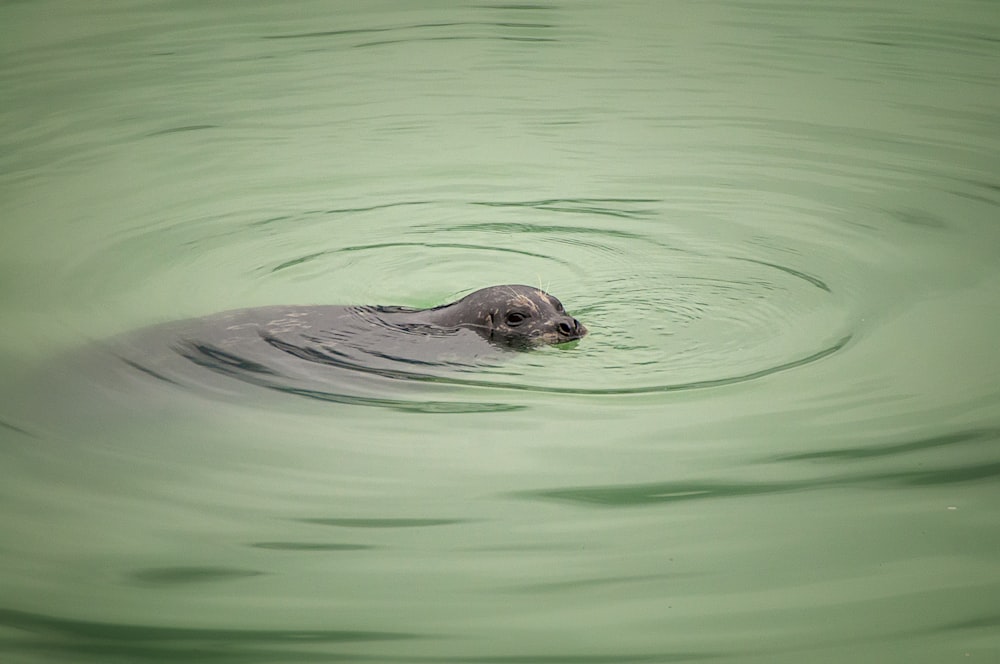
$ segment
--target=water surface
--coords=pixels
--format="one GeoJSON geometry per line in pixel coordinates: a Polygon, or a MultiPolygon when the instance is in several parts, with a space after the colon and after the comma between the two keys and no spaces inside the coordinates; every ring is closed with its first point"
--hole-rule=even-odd
{"type": "Polygon", "coordinates": [[[117,3],[1,3],[0,306],[0,649],[4,661],[475,662],[884,662],[995,661],[1000,653],[1000,529],[997,525],[1000,425],[1000,9],[994,2],[605,2],[601,3],[117,3]],[[258,389],[239,382],[208,391],[173,385],[116,365],[107,340],[147,326],[236,308],[277,304],[380,304],[428,307],[501,282],[540,286],[557,296],[591,331],[579,344],[514,354],[472,370],[411,366],[408,375],[321,380],[309,390],[258,389]]]}

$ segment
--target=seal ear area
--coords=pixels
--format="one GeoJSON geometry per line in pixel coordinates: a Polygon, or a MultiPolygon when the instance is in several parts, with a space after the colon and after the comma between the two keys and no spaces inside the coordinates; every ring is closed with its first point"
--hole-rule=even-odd
{"type": "Polygon", "coordinates": [[[486,328],[488,332],[488,339],[493,340],[496,327],[494,316],[494,312],[486,312],[484,321],[486,328]]]}
{"type": "Polygon", "coordinates": [[[477,311],[475,317],[472,321],[459,325],[459,327],[465,327],[471,329],[484,338],[488,340],[493,340],[496,328],[495,312],[488,310],[483,310],[477,311]]]}

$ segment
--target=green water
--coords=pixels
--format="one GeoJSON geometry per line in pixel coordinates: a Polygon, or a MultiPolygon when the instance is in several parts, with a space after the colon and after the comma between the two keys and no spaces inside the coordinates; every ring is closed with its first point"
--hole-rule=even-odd
{"type": "Polygon", "coordinates": [[[391,2],[1,2],[0,16],[0,655],[4,662],[832,662],[996,662],[1000,657],[1000,7],[994,2],[391,2]],[[481,286],[504,283],[542,285],[591,330],[578,345],[523,353],[453,381],[388,381],[345,400],[335,379],[326,393],[299,396],[243,388],[205,393],[154,381],[116,383],[93,342],[157,323],[267,303],[439,305],[481,286]]]}

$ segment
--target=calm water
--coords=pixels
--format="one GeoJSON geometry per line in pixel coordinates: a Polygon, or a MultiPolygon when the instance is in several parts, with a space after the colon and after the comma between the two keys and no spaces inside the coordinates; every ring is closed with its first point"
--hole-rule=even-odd
{"type": "Polygon", "coordinates": [[[611,2],[607,3],[0,2],[0,307],[0,657],[5,662],[832,662],[997,662],[1000,652],[1000,8],[997,2],[611,2]],[[438,305],[484,285],[541,284],[592,330],[574,347],[540,349],[450,380],[339,384],[298,396],[244,386],[208,393],[122,374],[93,342],[156,323],[267,303],[438,305]]]}

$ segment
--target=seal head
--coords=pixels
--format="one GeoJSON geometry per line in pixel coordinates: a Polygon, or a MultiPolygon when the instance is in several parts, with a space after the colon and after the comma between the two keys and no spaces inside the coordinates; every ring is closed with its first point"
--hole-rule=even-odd
{"type": "Polygon", "coordinates": [[[576,319],[568,314],[558,299],[539,289],[522,285],[501,285],[478,290],[453,303],[422,311],[432,324],[444,327],[466,328],[474,331],[484,338],[496,344],[513,347],[527,347],[563,343],[579,339],[587,334],[587,329],[576,319]]]}

